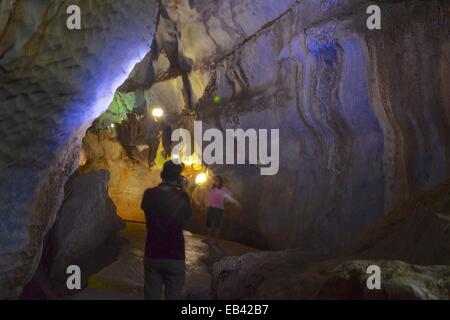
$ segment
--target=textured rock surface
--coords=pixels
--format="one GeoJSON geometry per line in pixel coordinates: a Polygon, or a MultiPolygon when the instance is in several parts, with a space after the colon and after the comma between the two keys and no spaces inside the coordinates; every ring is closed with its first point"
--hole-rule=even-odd
{"type": "Polygon", "coordinates": [[[236,183],[235,190],[242,195],[246,216],[235,220],[249,227],[257,220],[259,225],[252,230],[261,233],[272,248],[299,246],[306,249],[326,252],[347,245],[361,228],[382,217],[384,213],[419,190],[431,187],[449,176],[449,87],[445,79],[449,67],[448,6],[436,2],[399,4],[383,5],[383,29],[379,32],[368,31],[365,27],[364,5],[359,1],[331,2],[300,2],[274,23],[260,31],[219,62],[212,72],[208,90],[221,95],[224,102],[220,108],[215,107],[210,98],[205,97],[198,106],[198,118],[208,122],[207,127],[232,128],[280,128],[280,172],[274,177],[258,177],[259,170],[232,167],[216,169],[236,183]]]}
{"type": "Polygon", "coordinates": [[[218,298],[229,299],[308,299],[321,298],[344,299],[448,299],[449,253],[449,242],[450,183],[448,181],[428,191],[424,192],[394,209],[379,222],[365,230],[349,252],[342,252],[333,260],[323,260],[319,257],[309,256],[298,250],[253,253],[237,257],[228,257],[215,264],[213,270],[213,285],[215,294],[218,298]],[[373,292],[364,289],[367,277],[366,270],[369,264],[375,264],[381,267],[383,291],[373,292]]]}
{"type": "Polygon", "coordinates": [[[314,262],[314,258],[292,250],[273,253],[252,253],[237,257],[226,257],[214,265],[213,272],[213,287],[214,297],[221,299],[346,299],[449,299],[450,289],[449,285],[450,267],[445,265],[418,266],[395,260],[330,260],[319,262],[314,262]],[[376,265],[380,267],[381,273],[381,290],[368,290],[366,282],[368,278],[367,269],[368,265],[376,265]]]}
{"type": "Polygon", "coordinates": [[[167,123],[173,128],[182,123],[189,128],[194,117],[204,121],[205,128],[280,128],[280,172],[274,177],[261,177],[256,166],[233,166],[211,167],[214,172],[224,175],[243,206],[242,212],[229,212],[230,225],[229,236],[238,240],[257,243],[264,242],[273,249],[299,246],[306,250],[329,253],[350,243],[356,233],[407,198],[448,178],[450,167],[450,89],[447,79],[450,71],[449,4],[443,1],[382,1],[382,31],[369,31],[366,27],[366,9],[369,2],[364,0],[326,1],[263,0],[259,1],[193,1],[163,0],[151,54],[146,55],[154,29],[157,10],[152,0],[136,0],[125,5],[117,1],[80,1],[83,14],[83,30],[69,32],[65,27],[65,3],[58,1],[17,1],[0,2],[0,103],[2,107],[0,125],[4,138],[0,142],[0,297],[14,297],[30,278],[38,262],[44,236],[51,226],[62,200],[63,185],[78,163],[80,139],[91,120],[107,108],[113,97],[112,90],[119,86],[136,62],[143,59],[120,89],[125,93],[134,93],[136,112],[148,118],[150,109],[158,104],[167,107],[167,123]],[[222,95],[222,104],[216,107],[212,100],[215,94],[222,95]]]}
{"type": "Polygon", "coordinates": [[[67,277],[66,271],[67,267],[74,264],[79,265],[79,261],[85,257],[88,253],[93,253],[103,245],[106,241],[117,233],[125,225],[122,221],[116,214],[116,209],[108,194],[108,185],[109,175],[108,171],[103,170],[72,177],[66,185],[65,190],[66,195],[54,225],[49,235],[49,239],[47,243],[51,248],[50,257],[47,257],[51,264],[49,271],[49,278],[52,283],[59,283],[61,288],[64,284],[67,277]]]}
{"type": "MultiPolygon", "coordinates": [[[[266,244],[273,249],[299,246],[308,250],[329,253],[348,244],[360,230],[418,191],[432,187],[449,176],[450,123],[449,110],[450,88],[446,80],[449,69],[450,53],[448,4],[441,1],[409,1],[408,5],[397,1],[384,1],[380,4],[382,11],[382,30],[370,31],[366,26],[368,2],[359,0],[337,1],[190,1],[168,1],[162,1],[162,8],[150,62],[140,65],[144,69],[130,76],[123,90],[142,90],[149,106],[155,102],[150,98],[170,89],[159,85],[170,80],[178,81],[176,97],[183,96],[183,114],[188,115],[194,110],[196,119],[204,121],[204,128],[246,128],[280,129],[280,171],[276,176],[262,177],[257,166],[217,166],[210,169],[225,176],[231,189],[240,196],[244,213],[231,211],[229,236],[240,241],[266,244]],[[219,107],[212,101],[216,93],[223,98],[219,107]]],[[[189,129],[192,125],[192,117],[186,116],[183,123],[189,129]]]]}
{"type": "MultiPolygon", "coordinates": [[[[148,188],[157,185],[160,181],[160,167],[156,166],[149,170],[148,161],[148,151],[153,148],[157,148],[159,142],[158,138],[155,145],[147,146],[143,154],[135,154],[129,155],[122,144],[118,140],[115,130],[104,130],[96,132],[89,130],[83,141],[83,149],[86,156],[86,164],[79,169],[83,172],[89,172],[97,170],[108,170],[111,176],[109,180],[108,190],[109,194],[117,208],[119,216],[126,220],[133,221],[145,221],[145,216],[140,208],[143,192],[148,188]]],[[[128,149],[134,147],[128,139],[127,145],[128,149]]]]}
{"type": "Polygon", "coordinates": [[[370,227],[364,232],[362,237],[352,249],[351,255],[360,259],[395,259],[414,264],[427,265],[450,265],[450,180],[432,189],[422,193],[393,210],[380,221],[370,227]]]}
{"type": "MultiPolygon", "coordinates": [[[[284,251],[272,252],[250,253],[237,257],[227,257],[214,264],[212,276],[212,286],[216,299],[223,300],[262,298],[258,292],[259,288],[268,282],[274,280],[279,282],[287,277],[291,277],[302,272],[307,265],[306,263],[312,261],[311,257],[303,254],[297,250],[286,250],[284,251]]],[[[299,297],[291,293],[290,289],[295,290],[291,283],[287,286],[283,286],[283,290],[284,298],[294,299],[299,297]]],[[[276,292],[277,287],[272,283],[271,287],[273,290],[268,296],[270,299],[281,298],[276,292]]]]}
{"type": "Polygon", "coordinates": [[[0,1],[0,103],[1,107],[0,128],[3,138],[0,143],[0,297],[16,297],[23,286],[31,277],[37,266],[42,248],[42,240],[52,225],[63,198],[63,186],[78,164],[79,144],[89,122],[105,110],[112,99],[113,91],[119,86],[133,66],[148,53],[158,11],[154,0],[138,0],[125,5],[120,1],[72,1],[71,4],[80,4],[82,12],[82,30],[69,31],[66,27],[67,2],[47,0],[43,1],[0,1]]]}
{"type": "Polygon", "coordinates": [[[381,261],[373,260],[371,261],[353,261],[347,262],[337,267],[325,282],[316,298],[323,299],[380,299],[387,300],[402,299],[413,300],[418,299],[422,300],[437,299],[449,300],[450,296],[450,266],[425,266],[410,265],[400,261],[381,261]],[[378,265],[382,271],[381,286],[381,290],[369,290],[366,283],[368,276],[366,271],[369,265],[378,265]]]}

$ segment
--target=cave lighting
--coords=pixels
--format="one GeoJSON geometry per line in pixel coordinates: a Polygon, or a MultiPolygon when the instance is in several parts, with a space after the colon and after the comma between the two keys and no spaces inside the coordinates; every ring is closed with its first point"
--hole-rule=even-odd
{"type": "Polygon", "coordinates": [[[214,102],[216,105],[220,105],[222,101],[222,97],[218,95],[217,94],[214,98],[214,102]]]}
{"type": "Polygon", "coordinates": [[[180,158],[179,154],[175,153],[177,154],[172,154],[171,157],[172,162],[174,162],[176,164],[182,164],[180,160],[180,158]]]}
{"type": "Polygon", "coordinates": [[[156,108],[152,109],[152,116],[155,118],[161,118],[164,114],[164,112],[162,108],[156,108]]]}
{"type": "Polygon", "coordinates": [[[202,185],[207,181],[207,177],[206,173],[202,172],[198,174],[195,179],[195,183],[198,185],[202,185]]]}
{"type": "Polygon", "coordinates": [[[188,156],[184,156],[181,158],[181,162],[186,166],[192,167],[192,169],[197,170],[201,170],[202,166],[202,162],[200,158],[197,154],[193,153],[192,155],[188,156]]]}

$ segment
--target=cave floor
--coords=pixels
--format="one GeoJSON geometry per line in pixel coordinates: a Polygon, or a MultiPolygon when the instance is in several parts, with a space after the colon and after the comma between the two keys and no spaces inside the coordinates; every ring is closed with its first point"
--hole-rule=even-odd
{"type": "MultiPolygon", "coordinates": [[[[120,253],[116,260],[89,278],[88,287],[71,298],[78,300],[138,300],[143,299],[143,280],[144,272],[143,261],[146,232],[145,224],[139,223],[127,222],[125,227],[119,234],[122,240],[120,253]]],[[[204,300],[213,299],[211,288],[211,270],[214,263],[223,257],[233,255],[240,255],[249,252],[255,252],[259,250],[228,241],[220,240],[218,246],[209,246],[203,242],[204,236],[193,234],[185,231],[186,251],[186,282],[184,290],[184,298],[191,300],[204,300]]]]}

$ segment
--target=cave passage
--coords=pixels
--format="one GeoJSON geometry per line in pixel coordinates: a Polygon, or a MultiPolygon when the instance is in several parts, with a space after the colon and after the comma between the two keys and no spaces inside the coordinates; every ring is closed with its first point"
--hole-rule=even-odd
{"type": "Polygon", "coordinates": [[[68,15],[65,1],[0,1],[0,169],[0,299],[141,299],[143,295],[145,216],[140,207],[144,191],[160,184],[163,165],[168,160],[184,163],[181,185],[189,196],[194,215],[185,225],[187,279],[182,297],[192,299],[450,299],[450,89],[448,78],[450,71],[450,2],[438,0],[378,1],[376,5],[363,0],[342,1],[254,0],[215,1],[197,0],[102,0],[80,1],[81,28],[69,29],[66,24],[68,15]],[[220,216],[224,208],[218,243],[208,242],[207,217],[220,216]],[[383,18],[375,24],[377,11],[383,18]]]}
{"type": "MultiPolygon", "coordinates": [[[[108,110],[97,119],[84,137],[80,154],[80,167],[72,179],[77,179],[104,172],[106,177],[107,191],[103,196],[113,203],[106,218],[113,220],[123,220],[118,236],[107,239],[104,244],[93,244],[95,249],[82,258],[79,263],[86,271],[85,288],[71,299],[96,299],[100,297],[114,299],[139,299],[143,297],[144,257],[144,248],[146,237],[145,216],[140,207],[143,194],[146,189],[158,186],[161,181],[160,175],[163,163],[168,160],[179,161],[183,166],[182,176],[185,180],[184,188],[192,198],[193,216],[185,225],[186,256],[186,283],[183,294],[186,299],[212,299],[211,284],[211,276],[213,264],[225,256],[238,255],[259,250],[249,245],[239,244],[239,240],[222,232],[219,241],[216,245],[207,244],[205,226],[207,206],[206,193],[214,177],[212,170],[205,165],[195,153],[186,156],[183,149],[173,152],[174,143],[171,139],[172,132],[171,123],[166,120],[167,115],[163,107],[148,107],[143,114],[137,114],[130,108],[128,113],[123,113],[123,118],[113,120],[112,115],[120,113],[120,108],[126,108],[123,93],[117,92],[108,110]],[[85,262],[96,258],[97,264],[93,267],[85,262]],[[221,239],[223,235],[227,238],[235,241],[221,239]],[[98,250],[104,251],[99,257],[98,250]]],[[[111,224],[110,233],[114,233],[118,226],[111,224]]],[[[75,189],[68,197],[77,197],[75,189]]],[[[227,204],[226,212],[234,209],[227,204]]]]}

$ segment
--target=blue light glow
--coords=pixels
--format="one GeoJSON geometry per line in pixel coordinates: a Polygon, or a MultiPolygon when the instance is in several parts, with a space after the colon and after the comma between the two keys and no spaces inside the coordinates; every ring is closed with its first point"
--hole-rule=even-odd
{"type": "Polygon", "coordinates": [[[126,39],[129,41],[123,41],[119,44],[111,44],[95,57],[97,58],[89,64],[81,78],[82,82],[81,91],[77,101],[73,101],[71,106],[66,109],[64,116],[65,135],[58,139],[57,145],[67,139],[74,131],[84,124],[91,122],[107,110],[114,97],[117,88],[121,86],[128,77],[137,63],[141,62],[149,51],[152,38],[144,40],[142,38],[138,39],[126,39]],[[114,51],[110,48],[113,47],[114,51]]]}

